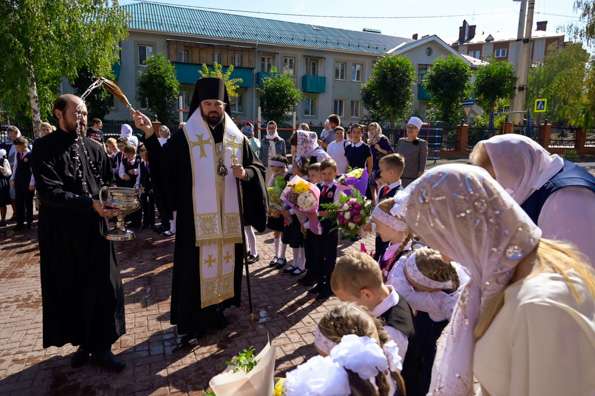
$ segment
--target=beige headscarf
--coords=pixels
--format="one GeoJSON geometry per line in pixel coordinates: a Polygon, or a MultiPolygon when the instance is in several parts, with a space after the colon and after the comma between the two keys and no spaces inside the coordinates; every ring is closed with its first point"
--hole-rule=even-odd
{"type": "Polygon", "coordinates": [[[528,137],[516,134],[505,134],[495,136],[480,143],[484,145],[495,172],[496,178],[518,203],[522,204],[532,193],[540,188],[564,167],[563,158],[555,154],[551,154],[535,141],[528,137]]]}
{"type": "Polygon", "coordinates": [[[476,166],[458,164],[438,166],[428,171],[403,191],[407,196],[405,206],[405,219],[411,230],[430,246],[467,268],[472,280],[467,283],[455,308],[450,322],[438,342],[430,389],[430,395],[466,396],[472,394],[473,374],[474,328],[481,313],[492,300],[507,287],[518,263],[536,247],[541,236],[541,231],[512,198],[486,171],[476,166]]]}

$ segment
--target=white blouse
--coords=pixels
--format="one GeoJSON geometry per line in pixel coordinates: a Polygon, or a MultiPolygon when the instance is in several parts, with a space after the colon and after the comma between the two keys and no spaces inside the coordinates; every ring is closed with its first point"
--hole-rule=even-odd
{"type": "Polygon", "coordinates": [[[541,273],[532,277],[521,280],[508,287],[505,292],[505,302],[483,337],[476,342],[474,356],[474,373],[482,388],[482,396],[578,396],[595,395],[595,303],[581,279],[571,272],[570,277],[580,298],[578,303],[561,275],[554,273],[541,273]]]}

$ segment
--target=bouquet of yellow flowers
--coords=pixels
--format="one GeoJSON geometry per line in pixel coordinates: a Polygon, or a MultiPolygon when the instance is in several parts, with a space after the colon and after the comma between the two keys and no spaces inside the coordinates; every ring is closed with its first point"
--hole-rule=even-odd
{"type": "Polygon", "coordinates": [[[295,214],[302,225],[306,228],[317,234],[322,234],[322,229],[318,217],[318,211],[320,191],[314,184],[309,182],[298,176],[294,176],[287,184],[281,195],[281,199],[286,206],[290,208],[290,213],[295,214]]]}

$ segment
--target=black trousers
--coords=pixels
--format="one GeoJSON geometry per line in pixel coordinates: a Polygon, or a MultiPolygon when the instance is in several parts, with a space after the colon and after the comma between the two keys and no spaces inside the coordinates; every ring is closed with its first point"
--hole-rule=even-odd
{"type": "Polygon", "coordinates": [[[143,227],[150,227],[154,226],[155,222],[155,201],[154,194],[150,192],[151,193],[142,193],[140,199],[141,197],[141,202],[143,217],[143,227]]]}
{"type": "Polygon", "coordinates": [[[161,222],[161,227],[165,230],[170,230],[170,222],[173,218],[172,211],[168,209],[168,207],[165,198],[165,193],[161,192],[159,188],[154,189],[154,201],[157,207],[159,213],[159,217],[161,222]]]}
{"type": "Polygon", "coordinates": [[[16,185],[15,188],[15,214],[17,225],[22,226],[26,221],[28,225],[32,225],[33,215],[33,202],[34,192],[29,191],[28,185],[26,186],[20,186],[16,185]]]}
{"type": "Polygon", "coordinates": [[[309,231],[307,237],[309,248],[306,253],[307,264],[310,261],[308,270],[312,273],[315,280],[320,283],[326,283],[330,282],[330,278],[335,266],[337,256],[338,234],[338,230],[334,230],[329,232],[325,232],[321,235],[317,235],[309,231]]]}

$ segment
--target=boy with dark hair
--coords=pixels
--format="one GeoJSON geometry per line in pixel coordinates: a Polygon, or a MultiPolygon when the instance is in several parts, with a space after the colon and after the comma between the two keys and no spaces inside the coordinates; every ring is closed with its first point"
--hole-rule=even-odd
{"type": "Polygon", "coordinates": [[[16,230],[23,230],[25,221],[27,224],[27,228],[31,229],[33,216],[34,179],[32,175],[31,164],[31,153],[28,147],[28,140],[24,137],[20,136],[15,139],[13,143],[16,149],[16,154],[13,173],[11,179],[11,184],[13,184],[15,190],[16,230]]]}
{"type": "MultiPolygon", "coordinates": [[[[303,283],[307,284],[311,282],[316,283],[316,286],[310,291],[318,294],[316,299],[323,300],[329,298],[332,294],[330,286],[330,277],[333,271],[337,255],[338,235],[338,228],[329,220],[322,219],[326,214],[324,210],[320,210],[319,215],[322,227],[322,234],[318,235],[308,230],[306,238],[306,260],[308,268],[308,274],[303,283]]],[[[337,170],[336,162],[330,158],[320,163],[321,182],[317,184],[320,191],[319,205],[337,202],[340,194],[335,181],[337,170]]]]}
{"type": "MultiPolygon", "coordinates": [[[[387,155],[380,159],[379,163],[380,173],[379,183],[383,185],[378,191],[378,197],[377,201],[380,202],[388,198],[392,198],[401,188],[401,180],[400,180],[405,164],[405,159],[399,154],[393,153],[387,155]]],[[[389,244],[388,242],[383,242],[379,235],[377,233],[375,240],[375,251],[374,258],[378,261],[382,258],[389,244]]]]}

